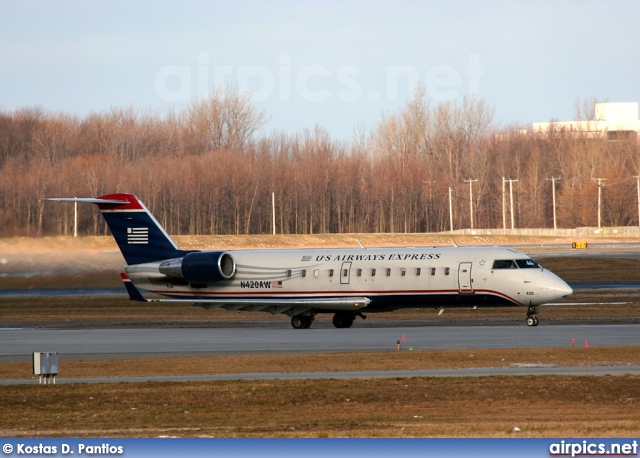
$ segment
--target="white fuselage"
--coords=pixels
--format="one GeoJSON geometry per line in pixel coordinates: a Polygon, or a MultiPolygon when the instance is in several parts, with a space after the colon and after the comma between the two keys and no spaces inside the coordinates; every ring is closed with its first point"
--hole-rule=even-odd
{"type": "Polygon", "coordinates": [[[198,299],[243,300],[257,299],[329,298],[354,296],[367,298],[371,301],[366,308],[370,312],[390,310],[406,307],[532,306],[555,301],[572,293],[572,289],[556,275],[532,262],[528,256],[513,249],[497,247],[405,247],[401,248],[267,250],[249,250],[225,251],[234,258],[236,269],[235,275],[230,279],[207,284],[190,284],[159,272],[159,262],[127,266],[126,272],[133,283],[138,287],[161,295],[197,301],[198,299]]]}

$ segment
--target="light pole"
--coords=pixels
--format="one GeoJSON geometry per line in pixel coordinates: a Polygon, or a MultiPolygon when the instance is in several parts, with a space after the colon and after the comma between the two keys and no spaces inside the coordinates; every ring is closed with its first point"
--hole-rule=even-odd
{"type": "Polygon", "coordinates": [[[552,178],[546,180],[552,181],[552,192],[553,214],[553,218],[554,230],[557,230],[556,209],[556,193],[555,182],[561,180],[560,178],[556,178],[552,176],[552,178]]]}
{"type": "Polygon", "coordinates": [[[636,178],[637,182],[637,187],[638,203],[638,207],[639,223],[640,226],[640,175],[638,176],[633,176],[636,178]]]}
{"type": "Polygon", "coordinates": [[[602,227],[601,226],[601,199],[602,201],[601,194],[602,188],[604,185],[603,181],[607,180],[603,178],[598,178],[596,179],[592,179],[593,181],[597,181],[598,185],[598,228],[602,227]]]}
{"type": "Polygon", "coordinates": [[[505,177],[502,177],[502,206],[503,226],[503,230],[506,230],[506,210],[505,191],[505,184],[506,180],[505,177]]]}
{"type": "Polygon", "coordinates": [[[452,188],[450,187],[448,188],[449,196],[449,204],[450,224],[450,231],[453,232],[453,221],[452,202],[452,188]]]}
{"type": "Polygon", "coordinates": [[[473,182],[478,181],[477,179],[471,179],[467,180],[463,180],[464,182],[468,182],[470,186],[470,228],[472,229],[474,228],[473,209],[473,197],[472,186],[473,182]]]}
{"type": "Polygon", "coordinates": [[[273,235],[276,235],[276,228],[275,209],[275,192],[272,192],[272,229],[273,235]]]}
{"type": "Polygon", "coordinates": [[[514,216],[514,212],[512,183],[518,181],[518,179],[510,179],[506,181],[509,181],[510,202],[511,220],[511,229],[515,229],[514,216]]]}

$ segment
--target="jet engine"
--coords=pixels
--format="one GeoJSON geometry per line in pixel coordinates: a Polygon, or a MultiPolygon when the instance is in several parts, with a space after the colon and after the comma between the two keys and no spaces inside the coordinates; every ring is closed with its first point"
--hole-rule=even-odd
{"type": "Polygon", "coordinates": [[[161,263],[159,267],[160,273],[172,277],[182,278],[191,283],[201,284],[212,283],[232,278],[236,271],[236,265],[234,259],[230,254],[223,252],[194,252],[186,254],[183,258],[175,259],[161,263]]]}

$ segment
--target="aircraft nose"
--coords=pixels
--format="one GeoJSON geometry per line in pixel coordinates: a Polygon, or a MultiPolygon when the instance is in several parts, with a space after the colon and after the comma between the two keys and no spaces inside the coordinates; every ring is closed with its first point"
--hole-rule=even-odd
{"type": "Polygon", "coordinates": [[[573,290],[568,284],[558,277],[554,275],[552,276],[556,278],[550,278],[546,286],[542,288],[543,295],[547,296],[546,299],[548,301],[558,300],[568,296],[572,294],[573,290]]]}
{"type": "Polygon", "coordinates": [[[573,290],[567,283],[560,279],[558,279],[554,287],[555,291],[557,291],[561,296],[562,297],[566,297],[572,294],[573,294],[573,290]]]}

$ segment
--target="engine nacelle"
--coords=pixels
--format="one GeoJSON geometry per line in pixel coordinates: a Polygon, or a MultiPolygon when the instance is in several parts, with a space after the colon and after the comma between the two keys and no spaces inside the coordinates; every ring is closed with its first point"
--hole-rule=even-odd
{"type": "Polygon", "coordinates": [[[236,266],[233,258],[230,254],[223,252],[193,252],[186,255],[182,258],[164,262],[160,264],[159,269],[160,273],[173,277],[182,278],[191,283],[201,284],[212,283],[232,278],[236,271],[236,266]]]}

